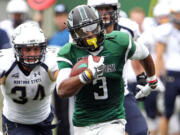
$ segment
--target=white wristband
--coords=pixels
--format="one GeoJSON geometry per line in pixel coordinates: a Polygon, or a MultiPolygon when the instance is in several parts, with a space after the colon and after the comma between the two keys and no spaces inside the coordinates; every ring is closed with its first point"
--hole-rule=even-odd
{"type": "Polygon", "coordinates": [[[157,79],[156,75],[154,75],[150,77],[147,77],[147,82],[149,82],[157,79]]]}

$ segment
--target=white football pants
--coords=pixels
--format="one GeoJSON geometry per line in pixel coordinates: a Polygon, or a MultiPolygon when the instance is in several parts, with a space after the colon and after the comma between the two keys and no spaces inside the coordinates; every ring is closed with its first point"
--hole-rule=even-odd
{"type": "Polygon", "coordinates": [[[96,124],[90,126],[80,127],[75,127],[74,125],[74,135],[125,135],[125,128],[126,120],[124,119],[116,119],[118,120],[114,120],[102,123],[96,124]]]}

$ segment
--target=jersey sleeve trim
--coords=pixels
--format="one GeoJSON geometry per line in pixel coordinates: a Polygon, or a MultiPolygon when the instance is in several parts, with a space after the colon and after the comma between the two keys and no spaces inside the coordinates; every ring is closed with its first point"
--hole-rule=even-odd
{"type": "Polygon", "coordinates": [[[14,68],[17,64],[17,62],[14,62],[10,68],[5,74],[6,78],[9,74],[14,68]]]}
{"type": "Polygon", "coordinates": [[[41,65],[46,71],[47,73],[48,71],[48,66],[46,64],[42,63],[41,65]]]}
{"type": "Polygon", "coordinates": [[[135,37],[133,31],[129,28],[125,27],[121,25],[118,25],[120,30],[122,27],[124,29],[128,31],[129,31],[129,32],[133,39],[135,37]]]}
{"type": "Polygon", "coordinates": [[[73,65],[71,61],[63,57],[58,57],[57,60],[58,62],[62,61],[63,62],[70,63],[68,64],[73,65]]]}
{"type": "Polygon", "coordinates": [[[129,37],[129,44],[125,54],[125,63],[127,61],[128,57],[128,55],[132,47],[132,44],[130,36],[129,37]]]}

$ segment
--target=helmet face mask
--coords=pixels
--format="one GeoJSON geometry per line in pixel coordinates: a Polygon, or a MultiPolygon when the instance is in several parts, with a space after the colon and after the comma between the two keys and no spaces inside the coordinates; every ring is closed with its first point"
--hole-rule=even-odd
{"type": "Polygon", "coordinates": [[[93,0],[88,0],[88,3],[87,4],[95,8],[101,13],[101,17],[102,16],[104,15],[103,20],[104,26],[107,27],[110,25],[118,22],[119,13],[120,9],[119,11],[120,7],[120,2],[119,4],[118,0],[113,0],[109,1],[105,0],[97,0],[99,1],[93,0]],[[101,12],[102,10],[106,10],[107,12],[104,14],[102,14],[101,12]],[[111,17],[107,19],[105,16],[105,15],[109,15],[111,17]]]}
{"type": "Polygon", "coordinates": [[[41,63],[44,59],[46,51],[46,43],[40,43],[42,44],[33,45],[27,46],[29,45],[24,45],[16,44],[14,45],[15,51],[16,51],[15,56],[17,60],[18,61],[23,65],[26,67],[30,68],[31,69],[35,67],[37,65],[41,63]],[[29,54],[26,54],[26,53],[31,51],[35,52],[39,52],[33,55],[29,54]]]}
{"type": "Polygon", "coordinates": [[[107,6],[97,7],[95,8],[98,10],[102,17],[103,21],[105,27],[107,27],[112,24],[115,24],[118,20],[118,16],[119,14],[117,10],[116,9],[116,8],[106,5],[107,6]],[[105,12],[101,10],[106,10],[106,12],[105,12]]]}
{"type": "Polygon", "coordinates": [[[172,13],[171,17],[171,21],[175,24],[179,26],[180,26],[180,10],[179,12],[173,13],[172,13]]]}
{"type": "Polygon", "coordinates": [[[85,49],[89,51],[96,51],[103,42],[104,40],[104,29],[101,17],[100,16],[96,10],[92,7],[86,5],[82,5],[73,9],[70,13],[68,19],[68,28],[70,32],[73,39],[78,47],[85,49]],[[89,41],[89,39],[93,39],[92,40],[89,41]],[[94,37],[95,38],[97,39],[94,40],[94,37]],[[89,34],[90,33],[92,34],[89,34]]]}
{"type": "Polygon", "coordinates": [[[35,67],[37,65],[44,61],[46,51],[46,47],[47,45],[45,35],[36,23],[28,22],[29,23],[24,23],[18,26],[15,30],[12,37],[12,41],[15,53],[15,56],[16,60],[26,67],[31,69],[35,67]]]}
{"type": "Polygon", "coordinates": [[[75,33],[77,37],[82,38],[87,38],[91,36],[91,35],[88,34],[88,32],[91,32],[93,36],[94,34],[97,35],[100,31],[100,25],[96,23],[95,23],[93,24],[92,24],[82,27],[78,29],[75,29],[75,33]]]}

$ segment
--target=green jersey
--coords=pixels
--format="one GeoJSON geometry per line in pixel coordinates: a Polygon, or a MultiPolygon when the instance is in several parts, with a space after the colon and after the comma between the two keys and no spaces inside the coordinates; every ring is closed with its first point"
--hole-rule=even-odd
{"type": "MultiPolygon", "coordinates": [[[[105,68],[104,73],[100,75],[90,83],[86,85],[80,90],[78,94],[75,95],[75,108],[73,116],[73,124],[76,126],[86,126],[98,123],[112,120],[117,119],[125,118],[125,113],[123,103],[124,105],[124,84],[122,76],[123,67],[127,59],[133,55],[135,51],[135,45],[133,41],[129,38],[128,34],[117,31],[113,31],[112,33],[105,35],[105,39],[103,45],[102,44],[103,49],[101,51],[97,56],[104,56],[104,60],[105,68]]],[[[57,56],[62,58],[58,63],[59,69],[73,67],[77,61],[83,57],[90,55],[89,51],[79,48],[75,45],[71,43],[67,43],[60,51],[57,56]]]]}

